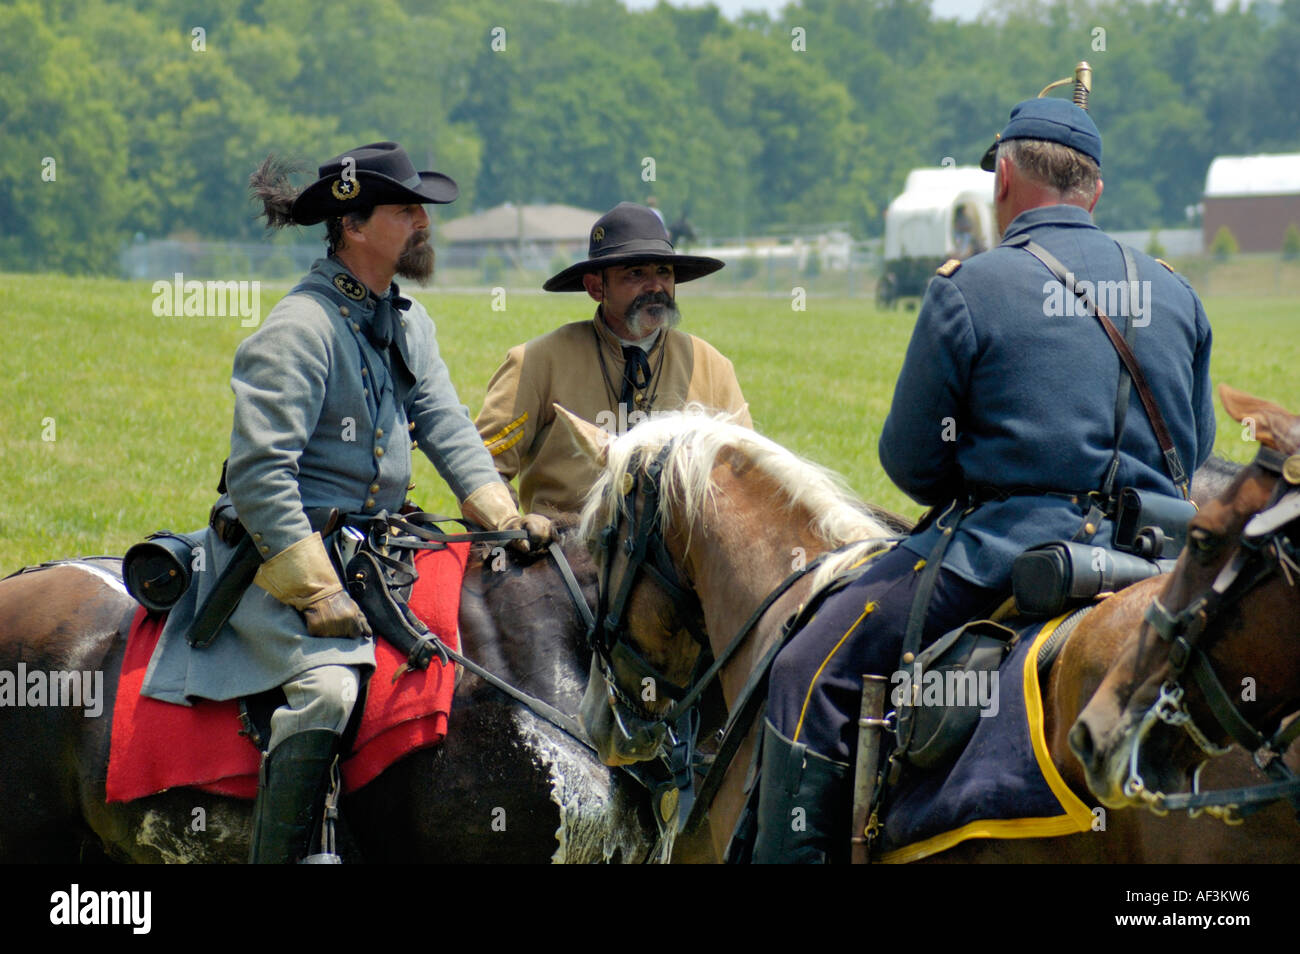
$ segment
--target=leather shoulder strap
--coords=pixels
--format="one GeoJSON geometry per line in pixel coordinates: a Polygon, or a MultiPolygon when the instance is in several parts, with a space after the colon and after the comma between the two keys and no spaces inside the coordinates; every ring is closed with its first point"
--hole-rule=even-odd
{"type": "Polygon", "coordinates": [[[1137,388],[1139,395],[1164,457],[1166,467],[1175,485],[1185,499],[1189,499],[1189,481],[1165,421],[1134,352],[1112,322],[1085,291],[1079,288],[1073,277],[1055,256],[1027,236],[1021,236],[1005,245],[1021,247],[1040,261],[1071,293],[1075,294],[1099,321],[1137,388]]]}

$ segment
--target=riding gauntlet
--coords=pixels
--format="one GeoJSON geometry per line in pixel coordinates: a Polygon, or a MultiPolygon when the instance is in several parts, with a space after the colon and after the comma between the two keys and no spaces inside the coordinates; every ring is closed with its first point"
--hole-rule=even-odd
{"type": "Polygon", "coordinates": [[[262,564],[253,581],[281,602],[293,607],[302,613],[309,634],[318,637],[358,637],[371,635],[371,629],[361,610],[343,587],[327,554],[318,531],[294,543],[262,564]]]}
{"type": "Polygon", "coordinates": [[[461,502],[462,513],[466,519],[492,530],[525,530],[528,535],[527,540],[511,540],[511,546],[525,552],[545,548],[555,538],[551,520],[543,515],[533,513],[521,516],[505,483],[501,481],[495,481],[477,489],[461,502]]]}

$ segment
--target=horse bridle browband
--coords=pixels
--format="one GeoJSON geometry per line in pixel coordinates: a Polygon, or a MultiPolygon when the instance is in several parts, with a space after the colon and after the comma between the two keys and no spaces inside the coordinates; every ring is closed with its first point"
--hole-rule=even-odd
{"type": "Polygon", "coordinates": [[[1242,532],[1236,552],[1219,573],[1208,591],[1174,614],[1155,598],[1143,617],[1162,640],[1170,644],[1169,657],[1172,672],[1138,728],[1130,754],[1129,774],[1124,784],[1125,795],[1144,799],[1153,810],[1206,810],[1234,823],[1242,817],[1232,817],[1232,809],[1248,806],[1247,814],[1273,801],[1287,797],[1300,813],[1300,780],[1287,768],[1281,756],[1300,732],[1300,718],[1266,738],[1240,712],[1221,683],[1199,642],[1213,619],[1274,573],[1282,573],[1290,586],[1295,586],[1300,572],[1300,550],[1284,531],[1300,517],[1300,457],[1261,446],[1253,463],[1278,478],[1269,503],[1249,520],[1242,532]],[[1188,671],[1216,720],[1231,738],[1252,754],[1257,765],[1278,781],[1272,784],[1212,792],[1199,792],[1200,764],[1193,778],[1193,792],[1170,795],[1147,790],[1138,771],[1139,749],[1147,731],[1157,720],[1183,728],[1207,757],[1225,754],[1229,748],[1216,746],[1196,724],[1183,704],[1184,691],[1179,679],[1188,671]]]}

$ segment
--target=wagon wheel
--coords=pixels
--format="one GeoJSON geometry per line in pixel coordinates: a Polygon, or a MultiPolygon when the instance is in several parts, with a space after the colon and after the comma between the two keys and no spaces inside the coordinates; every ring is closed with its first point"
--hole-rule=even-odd
{"type": "Polygon", "coordinates": [[[891,272],[883,275],[877,283],[876,294],[877,307],[891,309],[897,298],[897,281],[895,275],[891,272]]]}

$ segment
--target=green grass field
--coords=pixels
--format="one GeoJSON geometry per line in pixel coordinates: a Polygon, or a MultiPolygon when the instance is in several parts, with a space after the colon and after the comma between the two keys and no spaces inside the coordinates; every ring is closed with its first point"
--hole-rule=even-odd
{"type": "MultiPolygon", "coordinates": [[[[11,338],[0,354],[0,574],[51,558],[104,553],[117,554],[158,527],[189,531],[204,526],[228,443],[233,399],[229,386],[231,361],[238,342],[251,331],[234,318],[160,318],[153,315],[150,283],[48,276],[0,276],[0,315],[11,338]]],[[[806,312],[793,312],[788,298],[708,298],[688,287],[682,290],[683,328],[707,338],[734,361],[758,429],[784,445],[841,473],[863,498],[914,516],[921,511],[889,483],[877,463],[875,447],[916,312],[878,311],[865,299],[809,298],[806,312]]],[[[511,293],[505,311],[492,311],[490,295],[448,295],[426,291],[419,295],[438,324],[439,343],[464,403],[476,414],[487,381],[509,346],[592,312],[586,297],[511,293]]],[[[1212,298],[1205,301],[1215,332],[1212,377],[1300,411],[1300,298],[1212,298]]],[[[416,460],[414,499],[428,510],[451,512],[455,502],[426,459],[416,460]]],[[[1220,409],[1217,451],[1234,460],[1248,460],[1255,449],[1220,409]]],[[[262,315],[284,293],[263,288],[262,315]]]]}

